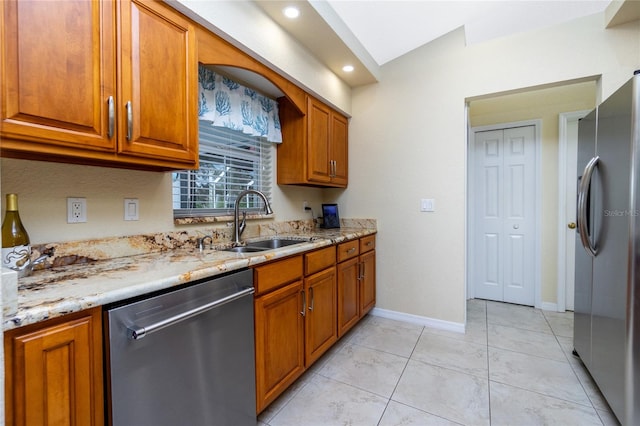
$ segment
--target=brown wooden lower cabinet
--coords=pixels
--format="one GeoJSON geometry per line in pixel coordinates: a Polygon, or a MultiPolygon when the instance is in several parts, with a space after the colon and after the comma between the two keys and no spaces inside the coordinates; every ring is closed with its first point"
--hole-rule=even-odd
{"type": "Polygon", "coordinates": [[[358,239],[339,244],[337,249],[338,292],[338,336],[341,337],[348,331],[375,306],[376,297],[375,270],[375,234],[358,239]]]}
{"type": "Polygon", "coordinates": [[[256,387],[256,409],[258,413],[274,400],[304,372],[304,319],[300,313],[303,308],[303,281],[296,281],[281,288],[255,299],[256,387]]]}
{"type": "Polygon", "coordinates": [[[335,262],[335,247],[331,246],[309,253],[305,254],[305,289],[306,301],[305,326],[305,368],[309,367],[337,341],[337,282],[335,262]]]}
{"type": "Polygon", "coordinates": [[[254,284],[257,290],[255,302],[256,376],[257,412],[261,412],[286,389],[310,366],[337,341],[337,295],[335,257],[335,247],[331,246],[298,256],[256,267],[254,271],[254,284]]]}
{"type": "Polygon", "coordinates": [[[359,290],[358,269],[359,271],[358,257],[339,263],[337,267],[338,273],[338,335],[341,337],[358,322],[360,318],[359,303],[359,290]]]}
{"type": "Polygon", "coordinates": [[[256,288],[255,315],[257,413],[261,412],[283,392],[308,368],[329,349],[375,305],[375,235],[372,235],[285,259],[258,266],[254,270],[254,284],[256,288]]]}
{"type": "Polygon", "coordinates": [[[43,322],[7,331],[4,338],[5,350],[5,389],[6,425],[35,426],[43,425],[75,425],[102,426],[104,421],[101,308],[95,308],[43,322]]]}
{"type": "Polygon", "coordinates": [[[371,251],[360,256],[361,273],[360,278],[360,315],[361,317],[367,314],[376,304],[376,251],[371,251]]]}
{"type": "Polygon", "coordinates": [[[259,414],[304,372],[304,318],[300,312],[304,312],[303,256],[299,255],[258,266],[254,269],[254,285],[256,289],[255,308],[256,403],[256,409],[259,414]]]}

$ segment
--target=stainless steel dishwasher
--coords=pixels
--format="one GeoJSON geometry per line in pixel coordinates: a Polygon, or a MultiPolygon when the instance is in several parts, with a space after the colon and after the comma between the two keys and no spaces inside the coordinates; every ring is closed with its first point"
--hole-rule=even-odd
{"type": "Polygon", "coordinates": [[[255,390],[253,284],[252,271],[244,270],[197,283],[172,291],[122,305],[108,307],[106,311],[107,319],[107,391],[109,395],[109,422],[115,426],[169,426],[256,425],[255,390]]]}

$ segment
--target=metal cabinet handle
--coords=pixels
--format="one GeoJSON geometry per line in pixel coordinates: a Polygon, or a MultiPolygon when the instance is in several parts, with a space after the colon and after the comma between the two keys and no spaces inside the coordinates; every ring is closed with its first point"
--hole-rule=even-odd
{"type": "Polygon", "coordinates": [[[365,270],[364,266],[365,266],[364,262],[359,262],[358,265],[358,275],[357,279],[360,280],[364,280],[365,270]]]}
{"type": "Polygon", "coordinates": [[[132,137],[133,129],[133,116],[132,105],[131,101],[126,102],[127,123],[127,133],[126,137],[128,141],[131,141],[132,137]]]}
{"type": "Polygon", "coordinates": [[[309,289],[310,296],[310,300],[309,311],[313,311],[314,305],[314,294],[313,289],[311,286],[309,289]]]}
{"type": "Polygon", "coordinates": [[[330,168],[329,173],[330,177],[335,177],[336,175],[336,161],[334,160],[330,160],[329,162],[330,168]]]}
{"type": "Polygon", "coordinates": [[[114,135],[115,125],[115,109],[113,96],[109,96],[107,100],[108,112],[108,130],[107,135],[110,140],[114,135]]]}
{"type": "Polygon", "coordinates": [[[306,305],[306,295],[304,290],[302,290],[302,309],[300,312],[300,313],[304,318],[306,315],[305,309],[306,305]]]}
{"type": "Polygon", "coordinates": [[[182,321],[188,319],[225,304],[236,300],[240,298],[254,293],[255,291],[253,287],[249,287],[236,293],[181,313],[177,315],[164,319],[145,327],[132,326],[127,329],[128,338],[132,340],[139,340],[148,335],[182,321]]]}
{"type": "Polygon", "coordinates": [[[577,215],[578,217],[578,229],[582,244],[588,254],[594,257],[597,255],[597,247],[591,243],[587,221],[587,200],[593,173],[598,165],[599,157],[597,156],[591,159],[585,167],[581,181],[578,190],[577,215]]]}
{"type": "Polygon", "coordinates": [[[353,248],[350,248],[347,250],[346,251],[347,254],[351,254],[355,252],[356,248],[355,247],[351,247],[353,248]]]}

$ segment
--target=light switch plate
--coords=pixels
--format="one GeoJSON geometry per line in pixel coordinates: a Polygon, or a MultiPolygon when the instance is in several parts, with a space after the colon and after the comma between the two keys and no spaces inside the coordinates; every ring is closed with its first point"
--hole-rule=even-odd
{"type": "Polygon", "coordinates": [[[139,200],[136,198],[124,198],[124,221],[135,221],[139,220],[139,200]]]}
{"type": "Polygon", "coordinates": [[[421,199],[421,206],[420,211],[423,212],[434,212],[435,210],[435,200],[433,199],[421,199]]]}

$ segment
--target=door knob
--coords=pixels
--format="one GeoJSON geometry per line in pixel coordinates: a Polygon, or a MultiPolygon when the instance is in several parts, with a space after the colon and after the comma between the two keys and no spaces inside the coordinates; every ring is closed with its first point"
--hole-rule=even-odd
{"type": "Polygon", "coordinates": [[[571,222],[568,224],[568,228],[570,229],[574,229],[576,228],[576,224],[575,222],[571,222]]]}

